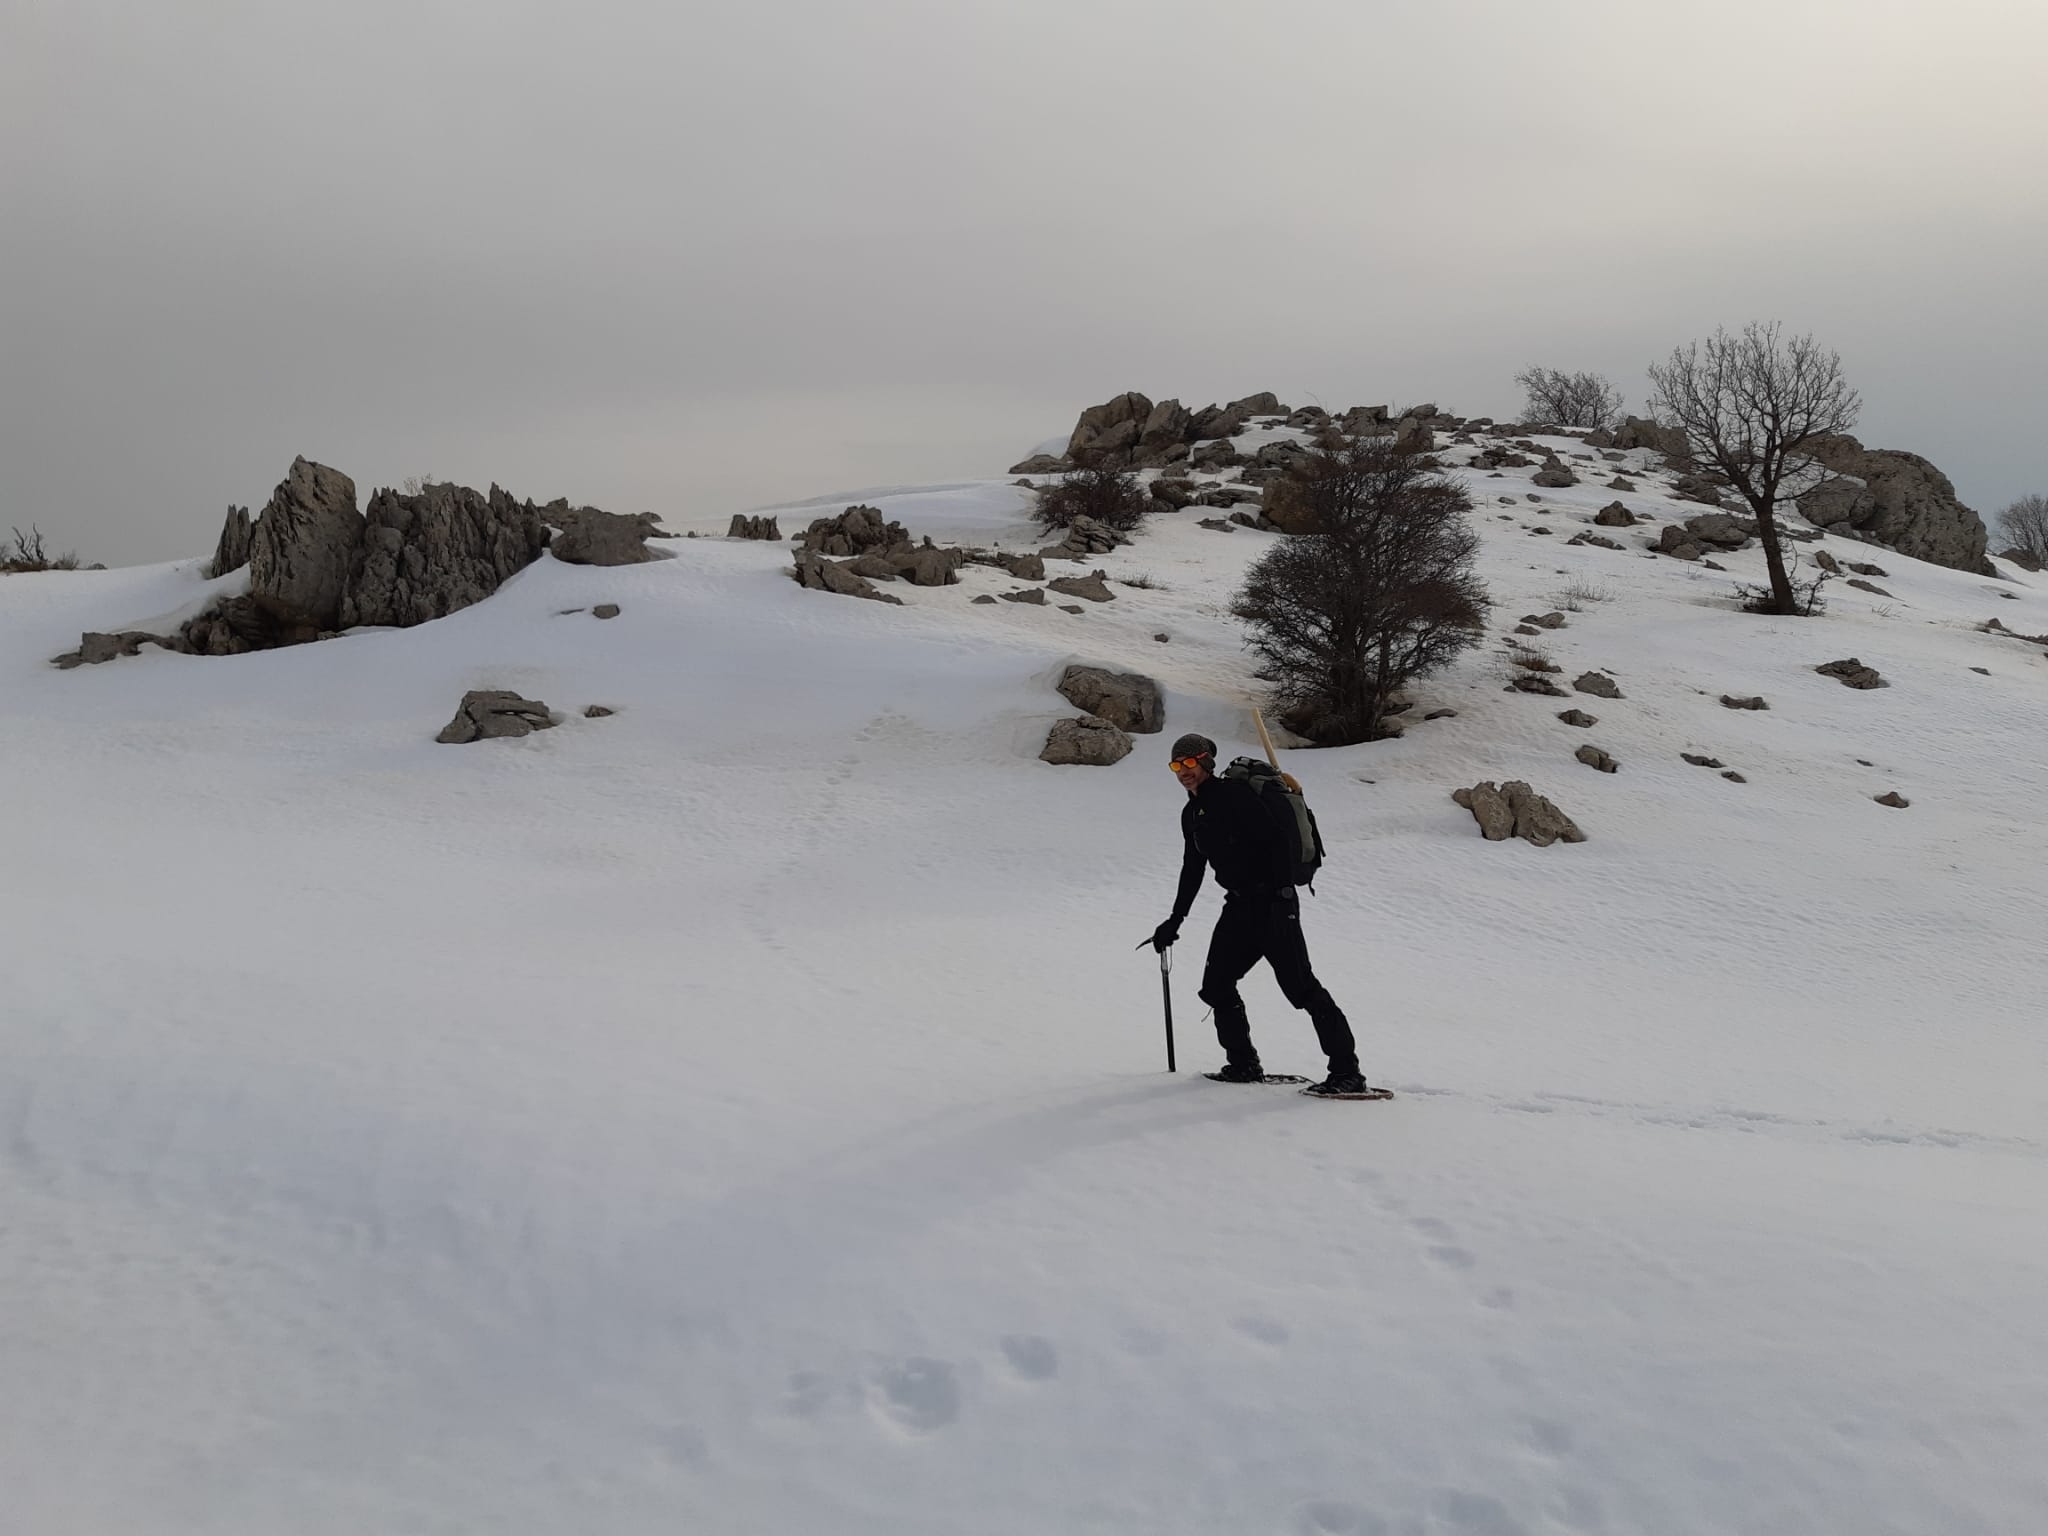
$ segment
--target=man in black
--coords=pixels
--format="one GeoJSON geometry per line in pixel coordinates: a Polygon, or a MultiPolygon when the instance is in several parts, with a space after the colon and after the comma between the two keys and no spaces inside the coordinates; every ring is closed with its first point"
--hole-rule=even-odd
{"type": "Polygon", "coordinates": [[[1230,1082],[1257,1082],[1264,1075],[1237,984],[1261,958],[1267,960],[1287,1001],[1309,1013],[1329,1063],[1329,1077],[1318,1087],[1325,1092],[1365,1092],[1353,1036],[1344,1014],[1313,973],[1301,929],[1299,902],[1281,831],[1251,785],[1214,774],[1215,743],[1192,732],[1176,740],[1170,766],[1189,795],[1181,814],[1185,854],[1172,916],[1155,931],[1151,943],[1161,951],[1174,943],[1209,867],[1227,895],[1210,943],[1200,996],[1214,1010],[1216,1030],[1227,1059],[1219,1077],[1230,1082]]]}

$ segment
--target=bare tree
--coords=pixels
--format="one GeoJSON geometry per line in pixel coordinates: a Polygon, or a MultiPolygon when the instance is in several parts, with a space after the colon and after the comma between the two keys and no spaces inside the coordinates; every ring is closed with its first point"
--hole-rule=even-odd
{"type": "Polygon", "coordinates": [[[1251,628],[1248,639],[1288,727],[1322,745],[1348,744],[1380,737],[1389,702],[1403,684],[1445,664],[1481,639],[1489,601],[1471,566],[1479,541],[1465,520],[1472,503],[1462,484],[1446,477],[1425,459],[1396,451],[1391,439],[1377,438],[1309,452],[1288,470],[1302,533],[1283,539],[1251,567],[1232,611],[1251,628]]]}
{"type": "Polygon", "coordinates": [[[1801,612],[1784,558],[1775,510],[1826,473],[1801,451],[1820,437],[1846,432],[1856,419],[1861,399],[1843,379],[1839,353],[1821,349],[1810,335],[1782,338],[1779,323],[1750,322],[1738,336],[1718,329],[1713,337],[1674,349],[1667,362],[1649,365],[1652,411],[1684,432],[1692,458],[1719,473],[1748,505],[1757,520],[1776,614],[1801,612]]]}
{"type": "Polygon", "coordinates": [[[1515,375],[1515,383],[1525,391],[1525,420],[1590,429],[1607,426],[1620,417],[1623,398],[1621,391],[1600,375],[1584,371],[1572,373],[1535,366],[1515,375]]]}
{"type": "Polygon", "coordinates": [[[1032,514],[1043,529],[1054,531],[1069,527],[1078,517],[1087,516],[1125,533],[1137,527],[1154,505],[1134,473],[1099,461],[1088,462],[1041,492],[1032,514]]]}
{"type": "Polygon", "coordinates": [[[2017,499],[2001,512],[1998,519],[2002,533],[2009,546],[2018,549],[2037,562],[2048,563],[2048,495],[2033,493],[2017,499]]]}

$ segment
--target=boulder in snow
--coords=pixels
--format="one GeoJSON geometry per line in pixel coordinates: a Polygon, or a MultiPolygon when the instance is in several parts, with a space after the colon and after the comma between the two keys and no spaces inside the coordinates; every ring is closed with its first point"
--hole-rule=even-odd
{"type": "Polygon", "coordinates": [[[1110,722],[1094,715],[1056,721],[1040,754],[1041,761],[1059,765],[1108,766],[1127,756],[1134,746],[1130,735],[1110,722]]]}

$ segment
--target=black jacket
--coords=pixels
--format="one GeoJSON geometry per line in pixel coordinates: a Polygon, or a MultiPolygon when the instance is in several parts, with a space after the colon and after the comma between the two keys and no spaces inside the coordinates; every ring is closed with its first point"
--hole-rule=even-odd
{"type": "Polygon", "coordinates": [[[1181,814],[1185,856],[1172,916],[1184,920],[1200,887],[1205,866],[1214,869],[1217,880],[1227,893],[1246,896],[1266,895],[1291,884],[1291,870],[1280,831],[1254,788],[1242,781],[1211,776],[1189,799],[1181,814]]]}

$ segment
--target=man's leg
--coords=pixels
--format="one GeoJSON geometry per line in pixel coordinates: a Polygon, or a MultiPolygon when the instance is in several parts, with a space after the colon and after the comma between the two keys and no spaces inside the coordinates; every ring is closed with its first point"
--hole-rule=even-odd
{"type": "Polygon", "coordinates": [[[1312,971],[1301,927],[1298,897],[1289,894],[1271,905],[1264,950],[1282,991],[1292,1005],[1309,1013],[1321,1048],[1328,1058],[1332,1076],[1359,1072],[1355,1041],[1345,1015],[1312,971]]]}
{"type": "Polygon", "coordinates": [[[1227,899],[1212,934],[1199,997],[1214,1010],[1216,1032],[1229,1066],[1257,1068],[1259,1055],[1251,1040],[1247,1012],[1236,986],[1261,956],[1263,947],[1262,914],[1257,906],[1234,898],[1227,899]]]}

